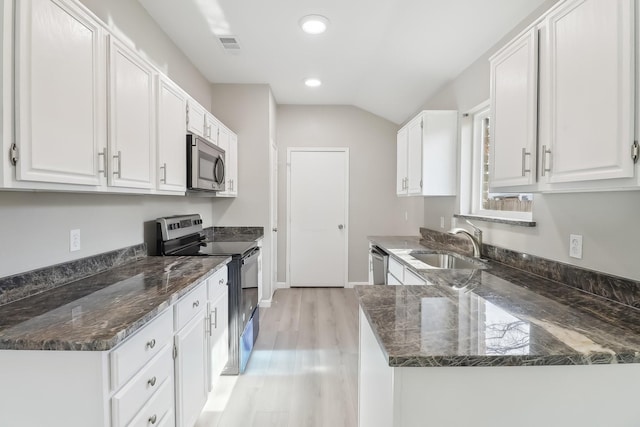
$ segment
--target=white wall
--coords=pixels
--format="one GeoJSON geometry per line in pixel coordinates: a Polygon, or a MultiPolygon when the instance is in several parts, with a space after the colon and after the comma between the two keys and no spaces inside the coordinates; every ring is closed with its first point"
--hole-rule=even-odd
{"type": "MultiPolygon", "coordinates": [[[[160,196],[135,196],[25,192],[0,192],[0,277],[6,276],[143,242],[145,238],[149,239],[149,229],[145,234],[145,223],[166,215],[197,212],[203,215],[205,227],[213,224],[211,199],[195,199],[184,197],[160,196]],[[69,253],[69,231],[74,228],[81,229],[82,250],[77,252],[69,253]]],[[[137,1],[129,0],[81,0],[87,7],[119,33],[125,34],[139,52],[169,75],[174,80],[208,108],[211,100],[210,84],[185,57],[160,29],[137,1]]]]}
{"type": "Polygon", "coordinates": [[[268,85],[260,84],[212,84],[211,88],[212,100],[212,113],[238,135],[238,198],[214,199],[215,226],[261,226],[265,228],[265,237],[263,243],[263,299],[269,299],[272,291],[270,285],[270,257],[269,208],[270,195],[269,188],[269,161],[270,111],[271,93],[268,85]]]}
{"type": "MultiPolygon", "coordinates": [[[[638,262],[640,243],[640,228],[635,225],[640,209],[640,191],[625,192],[609,192],[570,194],[535,194],[534,199],[533,216],[538,225],[534,229],[482,222],[476,222],[484,231],[485,242],[547,258],[633,279],[640,280],[640,266],[638,262]],[[580,234],[584,236],[582,261],[568,257],[570,234],[580,234]]],[[[462,113],[489,98],[489,68],[488,57],[512,37],[520,29],[556,1],[549,1],[538,12],[527,19],[493,48],[475,62],[457,78],[424,103],[423,109],[457,109],[462,113]]],[[[439,230],[441,216],[446,216],[448,228],[451,215],[458,211],[459,202],[453,197],[424,198],[424,224],[427,228],[439,230]]]]}
{"type": "Polygon", "coordinates": [[[160,28],[137,0],[79,0],[101,20],[108,24],[110,30],[126,41],[142,56],[148,60],[173,80],[206,108],[209,109],[211,104],[210,83],[195,67],[182,52],[160,28]]]}
{"type": "Polygon", "coordinates": [[[349,147],[350,153],[349,278],[349,282],[366,282],[368,278],[368,235],[417,235],[423,220],[423,200],[419,198],[397,198],[395,192],[396,158],[396,141],[397,125],[372,114],[352,106],[314,106],[280,105],[277,111],[279,160],[278,281],[286,281],[286,244],[287,234],[286,213],[287,147],[349,147]],[[405,221],[405,211],[408,217],[405,221]]]}

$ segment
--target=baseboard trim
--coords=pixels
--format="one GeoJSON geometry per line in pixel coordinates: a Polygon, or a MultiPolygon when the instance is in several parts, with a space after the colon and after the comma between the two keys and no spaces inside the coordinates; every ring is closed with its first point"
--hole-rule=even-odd
{"type": "Polygon", "coordinates": [[[270,300],[262,300],[259,305],[260,305],[261,308],[270,308],[272,304],[272,299],[268,299],[270,300]]]}
{"type": "Polygon", "coordinates": [[[289,288],[289,287],[286,282],[277,282],[276,285],[276,289],[285,289],[289,288]]]}

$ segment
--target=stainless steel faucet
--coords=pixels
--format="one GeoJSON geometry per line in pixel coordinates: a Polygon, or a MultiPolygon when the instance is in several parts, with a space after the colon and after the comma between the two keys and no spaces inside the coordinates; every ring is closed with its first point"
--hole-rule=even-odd
{"type": "Polygon", "coordinates": [[[454,228],[448,231],[448,233],[454,235],[458,234],[462,234],[469,238],[473,246],[473,256],[476,258],[481,258],[482,252],[482,231],[468,220],[465,221],[474,228],[473,236],[468,230],[461,228],[454,228]]]}

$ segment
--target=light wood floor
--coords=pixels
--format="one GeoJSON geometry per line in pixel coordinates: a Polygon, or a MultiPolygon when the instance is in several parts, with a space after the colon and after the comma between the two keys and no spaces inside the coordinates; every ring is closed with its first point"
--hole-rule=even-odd
{"type": "Polygon", "coordinates": [[[279,289],[274,296],[271,308],[261,309],[260,333],[245,374],[236,377],[222,376],[219,384],[212,392],[196,427],[355,427],[357,423],[358,312],[356,298],[352,289],[311,288],[302,289],[279,289]]]}

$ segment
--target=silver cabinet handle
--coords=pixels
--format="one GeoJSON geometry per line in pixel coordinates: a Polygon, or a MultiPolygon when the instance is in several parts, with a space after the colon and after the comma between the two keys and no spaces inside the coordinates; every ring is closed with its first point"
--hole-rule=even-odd
{"type": "Polygon", "coordinates": [[[212,333],[214,328],[217,329],[217,307],[215,307],[213,312],[213,316],[210,315],[209,318],[209,335],[212,336],[212,333]]]}
{"type": "Polygon", "coordinates": [[[161,182],[165,184],[167,183],[167,167],[166,163],[162,163],[164,164],[159,169],[163,171],[163,178],[161,178],[161,182]]]}
{"type": "Polygon", "coordinates": [[[152,378],[148,380],[148,385],[152,386],[151,387],[155,386],[157,379],[155,376],[153,377],[152,378]]]}
{"type": "Polygon", "coordinates": [[[118,169],[118,170],[113,172],[114,175],[117,175],[118,178],[121,178],[121,160],[122,158],[121,151],[116,152],[119,153],[112,158],[117,159],[118,169]]]}
{"type": "Polygon", "coordinates": [[[277,227],[276,227],[272,228],[273,233],[274,232],[277,232],[278,231],[277,227]]]}
{"type": "Polygon", "coordinates": [[[551,150],[548,150],[546,145],[542,145],[542,159],[541,172],[541,176],[545,176],[546,172],[550,172],[552,170],[549,168],[547,168],[547,154],[551,155],[551,150]]]}
{"type": "Polygon", "coordinates": [[[531,153],[526,152],[526,148],[523,147],[522,150],[522,175],[523,177],[527,175],[525,174],[532,171],[530,169],[526,169],[526,158],[528,155],[529,157],[531,153]]]}
{"type": "Polygon", "coordinates": [[[146,343],[146,347],[153,349],[154,348],[156,344],[156,340],[154,339],[152,339],[146,343]]]}
{"type": "Polygon", "coordinates": [[[199,300],[195,300],[197,301],[193,302],[192,307],[194,308],[199,307],[199,300]]]}
{"type": "Polygon", "coordinates": [[[344,226],[343,224],[339,224],[338,227],[339,230],[341,230],[345,227],[344,226]]]}
{"type": "Polygon", "coordinates": [[[219,285],[223,285],[224,283],[224,279],[220,279],[219,281],[219,285]]]}
{"type": "Polygon", "coordinates": [[[103,173],[105,178],[107,177],[107,173],[106,169],[107,169],[106,165],[107,161],[107,149],[106,147],[101,151],[103,152],[98,153],[98,160],[100,163],[100,158],[102,155],[102,165],[103,165],[102,169],[98,169],[98,173],[103,173]]]}
{"type": "Polygon", "coordinates": [[[155,414],[149,418],[148,421],[151,424],[155,424],[157,420],[157,416],[155,414]]]}

